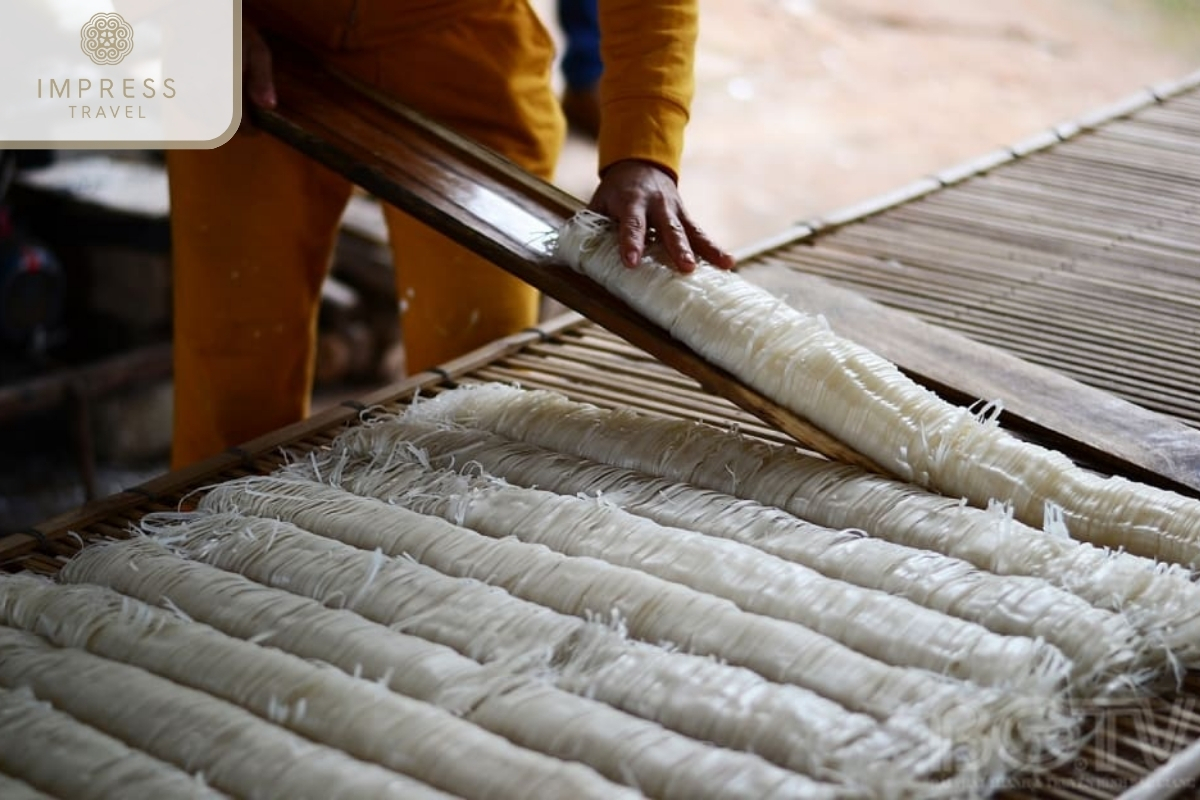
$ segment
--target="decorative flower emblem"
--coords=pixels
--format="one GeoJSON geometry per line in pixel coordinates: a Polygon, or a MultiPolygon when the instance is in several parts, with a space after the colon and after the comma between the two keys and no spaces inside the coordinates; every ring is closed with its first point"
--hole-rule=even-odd
{"type": "Polygon", "coordinates": [[[81,49],[96,65],[114,65],[119,63],[133,50],[134,30],[118,13],[97,13],[81,28],[81,49]]]}

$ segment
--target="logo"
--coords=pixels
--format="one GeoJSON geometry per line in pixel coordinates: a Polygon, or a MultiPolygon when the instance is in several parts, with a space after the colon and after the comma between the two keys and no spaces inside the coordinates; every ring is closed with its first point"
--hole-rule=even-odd
{"type": "Polygon", "coordinates": [[[159,148],[211,148],[228,141],[238,129],[242,88],[240,33],[242,0],[0,0],[0,147],[77,148],[136,146],[159,148]],[[19,47],[6,47],[5,33],[20,29],[19,47]],[[40,13],[30,15],[26,9],[36,6],[40,13]]]}
{"type": "Polygon", "coordinates": [[[117,65],[133,51],[134,30],[118,13],[97,13],[81,28],[81,49],[96,65],[117,65]]]}

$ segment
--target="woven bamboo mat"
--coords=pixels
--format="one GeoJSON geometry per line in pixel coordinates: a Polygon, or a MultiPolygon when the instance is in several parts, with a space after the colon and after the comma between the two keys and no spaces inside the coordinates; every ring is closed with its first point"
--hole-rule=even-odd
{"type": "MultiPolygon", "coordinates": [[[[887,303],[1200,426],[1200,403],[1192,395],[1200,364],[1186,338],[1195,329],[1200,301],[1200,220],[1193,219],[1200,197],[1200,79],[1151,92],[1103,117],[1082,121],[861,208],[791,232],[745,261],[826,275],[887,303]]],[[[325,447],[339,431],[378,411],[395,411],[417,394],[431,394],[462,384],[499,380],[558,391],[600,405],[705,421],[780,442],[787,438],[597,326],[572,315],[496,343],[448,365],[249,443],[198,466],[157,479],[24,532],[0,538],[0,565],[52,574],[87,542],[123,536],[143,514],[185,507],[205,485],[275,469],[291,455],[325,447]]],[[[1145,797],[1163,797],[1196,779],[1194,754],[1169,760],[1200,741],[1200,675],[1188,675],[1179,693],[1101,715],[1082,759],[1006,797],[1110,798],[1134,786],[1145,797]],[[1163,764],[1180,771],[1162,775],[1163,764]]]]}
{"type": "MultiPolygon", "coordinates": [[[[528,388],[552,389],[600,406],[633,408],[649,414],[693,419],[724,427],[731,426],[764,439],[783,442],[788,439],[726,401],[708,395],[694,382],[667,368],[606,331],[570,314],[539,329],[502,340],[437,372],[423,373],[402,385],[325,412],[322,416],[262,438],[189,471],[176,473],[46,523],[37,530],[0,539],[0,559],[10,568],[53,574],[87,542],[125,537],[131,525],[148,512],[186,508],[205,486],[251,474],[270,472],[290,457],[326,447],[338,433],[361,418],[401,409],[417,394],[428,396],[457,386],[489,381],[514,382],[528,388]]],[[[1148,777],[1200,738],[1200,675],[1189,675],[1180,693],[1113,710],[1097,720],[1092,740],[1078,762],[1002,796],[1013,798],[1058,798],[1073,800],[1113,797],[1148,777]]],[[[1166,796],[1162,790],[1146,796],[1166,796]]]]}
{"type": "Polygon", "coordinates": [[[1124,104],[912,186],[870,207],[860,207],[800,229],[754,260],[825,277],[885,305],[912,312],[927,321],[958,332],[1190,424],[1200,427],[1200,351],[1193,344],[1200,320],[1200,74],[1179,83],[1144,92],[1124,104]]]}

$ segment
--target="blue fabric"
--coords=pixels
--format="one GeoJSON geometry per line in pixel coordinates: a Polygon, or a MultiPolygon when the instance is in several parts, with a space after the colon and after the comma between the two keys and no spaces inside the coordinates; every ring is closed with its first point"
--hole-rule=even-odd
{"type": "Polygon", "coordinates": [[[559,24],[566,39],[566,49],[561,65],[561,69],[569,89],[589,89],[596,85],[602,75],[603,67],[600,52],[600,35],[597,6],[597,0],[558,0],[557,5],[559,24]]]}

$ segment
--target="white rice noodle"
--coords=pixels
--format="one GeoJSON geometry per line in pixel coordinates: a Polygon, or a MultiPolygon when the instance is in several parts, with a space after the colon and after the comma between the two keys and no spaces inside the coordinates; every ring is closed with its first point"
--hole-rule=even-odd
{"type": "Polygon", "coordinates": [[[130,666],[104,659],[78,649],[55,647],[31,632],[0,626],[0,686],[11,688],[25,687],[66,714],[155,758],[201,774],[215,788],[234,797],[256,797],[268,786],[275,796],[307,800],[352,800],[356,798],[446,798],[445,794],[399,774],[312,742],[236,706],[130,666]]]}
{"type": "MultiPolygon", "coordinates": [[[[627,781],[657,797],[693,798],[798,796],[819,797],[833,793],[750,754],[715,748],[547,684],[535,670],[539,662],[514,659],[485,667],[445,646],[391,630],[347,610],[326,608],[317,601],[258,584],[245,577],[178,557],[151,539],[140,538],[91,548],[74,557],[59,576],[63,581],[100,583],[155,605],[170,596],[185,613],[230,635],[279,648],[303,658],[323,661],[416,698],[462,714],[467,720],[518,744],[559,758],[587,763],[612,780],[627,781]],[[682,762],[688,769],[671,769],[682,762]]],[[[384,568],[387,560],[381,560],[375,574],[384,568]]]]}
{"type": "Polygon", "coordinates": [[[1040,527],[1048,503],[1061,507],[1072,537],[1192,567],[1200,566],[1200,502],[1117,478],[1104,479],[1077,467],[1061,454],[1019,440],[964,408],[952,406],[911,380],[885,359],[833,333],[820,317],[798,311],[734,273],[704,265],[687,276],[665,266],[661,249],[652,247],[638,269],[627,269],[620,258],[616,234],[601,216],[583,211],[560,229],[556,255],[603,286],[705,358],[901,478],[983,507],[995,501],[1013,506],[1019,520],[1040,527]]]}
{"type": "Polygon", "coordinates": [[[455,467],[468,472],[482,469],[520,486],[545,488],[558,494],[588,496],[665,525],[729,539],[807,567],[831,578],[904,598],[923,607],[977,623],[1002,634],[1046,639],[1072,660],[1072,687],[1083,696],[1095,697],[1126,692],[1168,665],[1159,629],[1150,634],[1138,633],[1121,614],[1094,608],[1085,601],[1041,579],[1018,576],[998,576],[958,559],[881,540],[852,531],[839,531],[815,525],[773,507],[516,441],[482,430],[436,425],[403,416],[378,419],[340,435],[324,470],[343,485],[350,465],[361,461],[361,471],[374,475],[392,468],[416,447],[438,467],[455,467]]]}
{"type": "MultiPolygon", "coordinates": [[[[931,772],[955,768],[956,756],[981,786],[1013,766],[972,759],[974,753],[950,753],[947,743],[903,709],[882,724],[795,686],[768,682],[752,671],[624,638],[623,625],[612,631],[606,624],[559,613],[468,578],[452,578],[407,558],[390,559],[379,571],[371,593],[354,592],[371,566],[371,554],[277,520],[247,518],[235,513],[194,516],[190,521],[156,527],[153,521],[143,524],[186,554],[258,581],[330,604],[341,604],[369,619],[455,648],[482,662],[535,657],[552,667],[558,687],[584,694],[687,735],[727,747],[755,752],[783,766],[833,780],[848,774],[854,782],[897,786],[931,772]]],[[[238,499],[227,493],[224,503],[238,499]]]]}
{"type": "Polygon", "coordinates": [[[0,796],[8,800],[24,797],[47,797],[41,791],[50,792],[54,796],[79,800],[101,800],[117,796],[134,800],[160,800],[165,797],[186,800],[217,800],[228,796],[207,786],[200,775],[193,775],[129,747],[121,741],[79,722],[35,697],[27,687],[13,690],[0,689],[0,769],[11,778],[0,777],[0,796]]]}
{"type": "MultiPolygon", "coordinates": [[[[840,581],[740,543],[661,525],[600,501],[515,486],[483,476],[428,470],[423,464],[428,458],[415,447],[402,445],[394,449],[388,469],[374,461],[362,461],[337,471],[341,488],[450,521],[497,539],[509,536],[548,547],[566,555],[597,558],[733,601],[741,609],[774,618],[796,622],[889,665],[919,667],[965,680],[1027,694],[1054,694],[1066,687],[1071,665],[1060,652],[1040,639],[992,634],[986,628],[925,609],[905,600],[840,581]]],[[[267,493],[279,490],[267,485],[258,490],[267,493]]]]}
{"type": "Polygon", "coordinates": [[[1075,723],[1063,706],[1046,695],[1020,695],[953,681],[921,670],[885,665],[798,625],[742,611],[727,601],[632,570],[585,558],[570,557],[512,539],[494,540],[451,524],[366,498],[354,498],[333,488],[296,480],[289,489],[257,491],[258,480],[222,485],[206,496],[201,506],[215,510],[241,509],[249,513],[278,517],[362,549],[379,548],[392,555],[406,553],[439,570],[462,577],[485,576],[488,581],[526,599],[577,616],[613,610],[623,617],[631,634],[645,641],[667,641],[692,652],[707,654],[753,669],[770,680],[801,685],[853,709],[884,719],[901,712],[918,715],[928,726],[981,755],[975,760],[987,764],[1000,753],[1020,746],[1071,748],[1075,741],[1075,723]]]}
{"type": "Polygon", "coordinates": [[[545,391],[526,391],[494,384],[442,394],[412,409],[414,418],[473,426],[536,445],[773,506],[823,527],[860,530],[894,543],[952,556],[999,575],[1021,575],[1041,578],[1079,596],[1098,608],[1125,613],[1130,622],[1149,636],[1161,636],[1164,648],[1182,664],[1200,665],[1200,592],[1187,571],[1127,553],[1115,552],[1029,528],[999,509],[982,510],[845,465],[840,465],[709,426],[651,417],[626,410],[608,411],[545,391]]]}
{"type": "MultiPolygon", "coordinates": [[[[459,691],[460,703],[450,706],[438,699],[448,686],[464,687],[480,679],[482,671],[492,679],[513,679],[512,670],[486,672],[479,664],[448,647],[394,631],[350,611],[326,607],[315,600],[258,584],[240,575],[180,557],[152,538],[138,537],[123,541],[89,546],[70,560],[59,573],[58,579],[65,583],[103,585],[157,607],[169,600],[194,619],[234,637],[275,648],[306,659],[322,661],[416,699],[433,702],[454,713],[463,713],[480,698],[459,691]]],[[[482,693],[491,689],[490,680],[480,687],[482,693]]]]}
{"type": "Polygon", "coordinates": [[[623,797],[629,794],[585,767],[525,750],[433,706],[398,695],[373,682],[357,680],[337,670],[224,635],[208,626],[186,622],[167,612],[105,588],[89,585],[58,586],[33,579],[11,577],[0,580],[0,617],[4,624],[36,632],[62,648],[77,647],[108,659],[124,661],[176,683],[208,693],[286,727],[303,736],[449,792],[466,797],[527,797],[532,787],[559,797],[623,797]]]}

